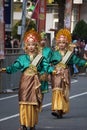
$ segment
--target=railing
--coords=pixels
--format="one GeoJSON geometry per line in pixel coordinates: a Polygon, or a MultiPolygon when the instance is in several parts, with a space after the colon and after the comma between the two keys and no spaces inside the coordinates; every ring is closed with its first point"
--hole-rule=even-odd
{"type": "MultiPolygon", "coordinates": [[[[15,73],[10,75],[11,74],[1,73],[0,74],[0,93],[3,92],[14,92],[15,89],[18,89],[19,85],[20,75],[21,77],[21,72],[20,71],[15,73]]],[[[5,59],[1,60],[0,61],[0,68],[5,67],[6,67],[12,64],[18,56],[24,53],[23,49],[19,48],[5,48],[5,59]]]]}
{"type": "Polygon", "coordinates": [[[5,48],[5,55],[17,55],[23,53],[23,49],[21,48],[5,48]]]}

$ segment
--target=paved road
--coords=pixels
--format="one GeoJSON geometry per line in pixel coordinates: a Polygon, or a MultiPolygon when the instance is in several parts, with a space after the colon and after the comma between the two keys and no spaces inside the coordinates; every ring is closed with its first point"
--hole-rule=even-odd
{"type": "MultiPolygon", "coordinates": [[[[45,95],[45,96],[43,104],[43,111],[40,113],[39,118],[39,122],[37,126],[36,127],[37,130],[72,130],[87,130],[87,77],[83,75],[81,76],[79,76],[78,79],[72,79],[71,82],[70,100],[70,112],[68,114],[64,115],[63,119],[57,119],[51,115],[51,88],[49,89],[49,93],[45,95]]],[[[19,116],[18,99],[17,94],[0,94],[0,130],[18,130],[19,126],[19,116]]]]}

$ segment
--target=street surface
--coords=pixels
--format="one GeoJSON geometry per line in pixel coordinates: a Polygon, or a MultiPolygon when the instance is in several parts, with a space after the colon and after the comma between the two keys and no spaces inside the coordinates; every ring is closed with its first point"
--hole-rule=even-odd
{"type": "MultiPolygon", "coordinates": [[[[70,100],[70,112],[68,114],[64,115],[62,119],[58,119],[52,116],[51,113],[51,86],[49,86],[49,93],[46,94],[44,98],[43,105],[43,109],[39,116],[39,121],[37,127],[36,125],[36,130],[87,130],[87,77],[85,75],[81,75],[76,79],[71,79],[71,83],[70,100]]],[[[20,126],[19,119],[18,97],[17,94],[0,94],[0,130],[18,130],[19,126],[20,126]]]]}

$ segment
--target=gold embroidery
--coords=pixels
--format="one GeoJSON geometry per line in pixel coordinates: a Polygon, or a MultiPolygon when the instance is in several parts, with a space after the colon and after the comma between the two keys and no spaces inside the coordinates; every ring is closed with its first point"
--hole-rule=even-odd
{"type": "Polygon", "coordinates": [[[67,66],[67,65],[61,62],[57,64],[56,67],[61,68],[66,68],[67,66]]]}
{"type": "Polygon", "coordinates": [[[29,75],[33,75],[37,74],[37,67],[31,64],[30,64],[29,68],[26,69],[24,73],[25,74],[29,75]]]}

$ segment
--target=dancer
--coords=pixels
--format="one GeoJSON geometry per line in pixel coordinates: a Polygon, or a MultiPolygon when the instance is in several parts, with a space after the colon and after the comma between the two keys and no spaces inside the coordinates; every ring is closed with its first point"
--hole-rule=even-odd
{"type": "Polygon", "coordinates": [[[30,127],[30,130],[35,130],[35,126],[38,122],[38,115],[41,108],[40,108],[42,104],[42,95],[40,87],[41,85],[38,74],[42,72],[44,68],[43,63],[42,55],[40,54],[39,53],[38,47],[41,39],[40,35],[35,31],[33,30],[29,30],[31,31],[26,32],[24,36],[24,46],[25,54],[18,57],[15,62],[11,65],[5,68],[2,68],[0,71],[5,72],[9,74],[11,74],[17,72],[19,69],[22,73],[22,75],[20,80],[18,96],[19,98],[19,107],[20,119],[20,123],[21,127],[20,130],[28,130],[30,127]]]}
{"type": "MultiPolygon", "coordinates": [[[[47,69],[47,74],[46,71],[42,73],[40,77],[41,85],[41,91],[44,98],[44,94],[48,92],[49,92],[49,83],[47,82],[50,82],[50,77],[51,79],[50,75],[51,77],[50,72],[51,74],[53,70],[54,70],[52,66],[51,68],[51,62],[52,52],[53,52],[51,48],[52,47],[47,46],[47,42],[48,38],[47,40],[47,34],[43,31],[39,34],[41,35],[40,48],[39,47],[40,52],[43,56],[46,61],[49,65],[49,67],[47,69]]],[[[59,53],[58,58],[58,63],[61,59],[61,56],[59,53]]]]}
{"type": "Polygon", "coordinates": [[[68,29],[64,29],[66,28],[59,30],[56,35],[56,50],[54,51],[53,58],[52,56],[54,62],[53,62],[55,66],[55,70],[52,75],[52,115],[57,117],[58,118],[62,118],[64,113],[65,114],[68,113],[70,108],[69,104],[69,100],[70,84],[70,72],[69,67],[72,63],[72,65],[75,64],[79,66],[87,66],[87,61],[83,59],[81,59],[74,54],[73,53],[74,47],[71,43],[72,39],[71,34],[68,29]],[[62,57],[62,61],[59,63],[57,63],[57,54],[60,53],[62,57]]]}

